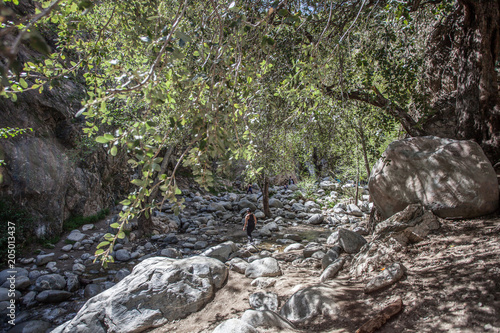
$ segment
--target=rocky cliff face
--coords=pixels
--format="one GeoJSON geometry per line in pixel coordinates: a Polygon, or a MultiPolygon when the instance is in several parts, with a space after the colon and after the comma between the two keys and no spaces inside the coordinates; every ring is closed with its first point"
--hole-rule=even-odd
{"type": "Polygon", "coordinates": [[[0,105],[0,127],[9,127],[32,128],[33,131],[13,138],[0,140],[0,149],[3,153],[6,165],[0,169],[4,180],[0,185],[0,196],[9,197],[32,213],[36,221],[35,235],[39,237],[53,235],[61,231],[63,221],[72,215],[92,215],[113,203],[117,194],[126,182],[119,176],[125,169],[122,158],[108,156],[102,148],[95,144],[89,152],[89,146],[81,146],[82,138],[81,127],[74,115],[80,107],[83,90],[76,82],[65,81],[61,86],[50,91],[45,91],[41,94],[36,91],[28,91],[19,95],[16,103],[2,98],[0,105]]]}

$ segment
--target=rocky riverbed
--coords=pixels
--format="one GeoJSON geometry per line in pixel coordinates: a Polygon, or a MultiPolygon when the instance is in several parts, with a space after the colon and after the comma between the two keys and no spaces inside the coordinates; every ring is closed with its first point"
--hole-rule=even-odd
{"type": "MultiPolygon", "coordinates": [[[[299,188],[272,188],[271,209],[274,218],[265,219],[259,194],[225,193],[216,196],[183,189],[187,209],[176,217],[167,205],[155,213],[154,224],[162,232],[140,240],[132,222],[125,239],[115,247],[115,263],[104,269],[92,261],[95,247],[117,219],[117,211],[106,220],[71,231],[51,250],[21,259],[16,281],[18,307],[14,332],[43,332],[47,331],[72,332],[77,328],[83,332],[137,332],[151,330],[155,332],[225,332],[237,329],[243,332],[282,330],[287,331],[354,331],[389,303],[402,299],[405,309],[383,328],[388,332],[415,331],[436,331],[435,317],[447,318],[439,324],[448,329],[474,332],[478,329],[496,331],[500,326],[498,313],[500,297],[498,246],[486,251],[498,237],[498,220],[444,221],[419,206],[412,206],[377,226],[374,234],[368,237],[367,218],[371,208],[366,192],[358,206],[340,199],[336,184],[324,178],[314,193],[315,200],[304,200],[299,188]],[[258,220],[255,243],[247,245],[246,234],[242,230],[244,213],[247,208],[254,210],[258,220]],[[466,282],[464,271],[467,267],[476,278],[474,287],[465,293],[458,293],[466,282]],[[451,320],[466,313],[469,319],[451,320]],[[459,275],[449,275],[455,268],[459,275]]],[[[6,272],[1,272],[0,281],[7,288],[6,272]]],[[[4,296],[2,312],[7,311],[4,296]]],[[[11,327],[4,321],[5,331],[11,327]]]]}

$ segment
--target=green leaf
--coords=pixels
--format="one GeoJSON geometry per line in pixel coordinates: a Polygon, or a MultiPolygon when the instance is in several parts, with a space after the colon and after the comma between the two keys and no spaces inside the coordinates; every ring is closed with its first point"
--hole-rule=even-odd
{"type": "Polygon", "coordinates": [[[112,140],[116,139],[115,138],[112,134],[106,133],[105,135],[104,133],[104,138],[105,138],[111,141],[112,140]]]}
{"type": "Polygon", "coordinates": [[[113,146],[110,151],[110,153],[112,156],[116,156],[117,154],[117,146],[113,146]]]}
{"type": "Polygon", "coordinates": [[[98,244],[97,249],[98,249],[105,246],[109,245],[111,243],[108,241],[104,241],[98,244]]]}
{"type": "Polygon", "coordinates": [[[120,204],[124,206],[129,206],[131,203],[132,202],[128,199],[126,199],[120,202],[120,204]]]}
{"type": "Polygon", "coordinates": [[[175,58],[178,59],[182,59],[184,58],[184,54],[177,48],[174,48],[173,53],[172,53],[175,58]]]}
{"type": "Polygon", "coordinates": [[[192,41],[191,37],[184,33],[185,32],[180,31],[176,31],[175,33],[176,37],[185,41],[186,42],[190,42],[192,41]]]}
{"type": "Polygon", "coordinates": [[[125,237],[125,233],[122,231],[118,233],[117,236],[119,239],[124,239],[125,237]]]}
{"type": "Polygon", "coordinates": [[[98,136],[95,140],[96,142],[101,143],[107,143],[111,140],[106,139],[104,136],[98,136]]]}
{"type": "Polygon", "coordinates": [[[278,11],[278,15],[284,17],[289,15],[289,11],[286,9],[282,9],[278,11]]]}
{"type": "Polygon", "coordinates": [[[139,186],[143,186],[144,183],[142,179],[134,179],[130,182],[133,184],[139,186]]]}
{"type": "Polygon", "coordinates": [[[114,223],[110,225],[111,228],[115,228],[116,229],[120,227],[120,224],[118,223],[114,223]]]}
{"type": "Polygon", "coordinates": [[[27,88],[28,86],[27,82],[22,78],[20,78],[19,82],[22,88],[27,88]]]}

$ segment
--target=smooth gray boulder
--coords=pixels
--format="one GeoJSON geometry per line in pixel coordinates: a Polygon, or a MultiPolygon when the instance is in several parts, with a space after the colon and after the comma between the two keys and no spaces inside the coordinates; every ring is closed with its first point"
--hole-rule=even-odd
{"type": "Polygon", "coordinates": [[[78,230],[74,229],[76,230],[72,230],[70,234],[68,235],[67,240],[73,242],[80,242],[88,235],[84,234],[78,230]]]}
{"type": "Polygon", "coordinates": [[[329,236],[326,243],[329,245],[334,245],[338,243],[339,239],[339,234],[338,230],[336,230],[329,236]]]}
{"type": "Polygon", "coordinates": [[[276,222],[271,222],[266,224],[258,231],[263,235],[268,236],[269,236],[273,233],[271,232],[275,232],[279,231],[279,228],[276,222]]]}
{"type": "Polygon", "coordinates": [[[282,273],[278,262],[276,259],[268,257],[269,258],[258,259],[250,263],[245,271],[245,276],[250,278],[267,277],[271,277],[280,276],[282,273]]]}
{"type": "Polygon", "coordinates": [[[68,299],[72,296],[72,293],[67,291],[59,290],[45,290],[36,295],[36,300],[43,303],[58,303],[64,301],[68,299]]]}
{"type": "Polygon", "coordinates": [[[126,249],[120,249],[115,252],[115,258],[117,261],[121,261],[123,262],[127,261],[131,259],[131,256],[130,252],[126,249]]]}
{"type": "Polygon", "coordinates": [[[278,314],[272,311],[264,311],[250,310],[246,310],[241,318],[242,321],[256,328],[262,327],[265,328],[277,328],[287,330],[295,330],[295,326],[290,322],[278,314]]]}
{"type": "Polygon", "coordinates": [[[439,217],[470,218],[486,215],[495,211],[499,204],[499,189],[495,171],[479,145],[472,141],[462,141],[429,136],[425,137],[416,137],[392,142],[374,166],[369,182],[369,191],[375,205],[385,219],[402,210],[410,204],[422,204],[439,217]]]}
{"type": "Polygon", "coordinates": [[[289,245],[282,251],[285,253],[292,251],[304,249],[304,245],[300,243],[294,243],[289,245]]]}
{"type": "Polygon", "coordinates": [[[282,316],[294,324],[306,324],[321,316],[322,316],[324,321],[335,320],[340,313],[340,309],[336,303],[336,298],[334,290],[332,288],[322,285],[314,285],[300,290],[291,296],[289,300],[284,304],[279,313],[282,316]]]}
{"type": "MultiPolygon", "coordinates": [[[[5,301],[10,301],[11,297],[11,292],[9,288],[6,288],[0,287],[0,302],[5,301]]],[[[18,300],[21,296],[21,294],[20,292],[16,290],[15,293],[14,299],[18,300]]]]}
{"type": "Polygon", "coordinates": [[[178,250],[174,248],[166,248],[159,251],[159,255],[162,256],[170,258],[180,258],[182,257],[182,253],[178,250]]]}
{"type": "Polygon", "coordinates": [[[324,257],[322,259],[322,269],[324,269],[330,265],[332,263],[339,257],[340,253],[337,251],[333,249],[329,249],[326,253],[324,257]]]}
{"type": "Polygon", "coordinates": [[[306,211],[306,210],[305,206],[299,203],[294,203],[292,206],[292,210],[300,212],[302,212],[306,211]]]}
{"type": "Polygon", "coordinates": [[[4,288],[9,288],[14,287],[14,289],[19,290],[23,290],[27,288],[31,285],[31,283],[30,279],[26,276],[19,276],[15,278],[7,281],[0,286],[4,288]]]}
{"type": "Polygon", "coordinates": [[[361,210],[357,205],[353,204],[349,204],[347,207],[348,212],[352,215],[359,217],[361,217],[363,216],[363,212],[361,210]]]}
{"type": "Polygon", "coordinates": [[[115,285],[87,301],[73,319],[57,327],[52,333],[68,333],[72,332],[87,333],[124,332],[141,332],[147,329],[160,326],[169,321],[182,318],[203,308],[214,296],[216,291],[224,285],[228,276],[228,268],[219,260],[202,256],[196,256],[190,258],[177,260],[163,257],[154,257],[146,259],[133,268],[133,272],[115,285]]]}
{"type": "Polygon", "coordinates": [[[322,223],[323,223],[324,219],[324,215],[320,214],[313,214],[306,222],[307,224],[318,225],[322,223]]]}
{"type": "Polygon", "coordinates": [[[249,264],[244,260],[240,258],[234,258],[227,262],[227,263],[232,271],[234,271],[241,274],[245,274],[245,272],[249,264]]]}
{"type": "Polygon", "coordinates": [[[253,211],[254,211],[258,208],[253,203],[246,199],[243,199],[239,201],[238,204],[239,209],[245,209],[249,208],[253,211]]]}
{"type": "Polygon", "coordinates": [[[36,264],[37,266],[41,266],[47,264],[47,263],[55,260],[55,254],[53,253],[49,253],[51,254],[38,255],[36,259],[36,264]]]}
{"type": "Polygon", "coordinates": [[[358,252],[367,242],[362,236],[356,233],[346,229],[341,228],[337,231],[339,231],[339,243],[344,251],[350,254],[354,254],[358,252]]]}
{"type": "Polygon", "coordinates": [[[210,248],[206,250],[202,253],[202,256],[205,256],[218,259],[224,262],[227,261],[232,253],[238,251],[238,248],[235,243],[231,241],[227,241],[227,242],[222,243],[210,248]]]}
{"type": "Polygon", "coordinates": [[[220,203],[216,202],[212,202],[208,205],[207,210],[207,211],[212,212],[222,212],[226,211],[226,208],[220,203]]]}
{"type": "Polygon", "coordinates": [[[283,208],[283,204],[280,200],[275,198],[271,198],[270,200],[269,198],[269,207],[272,208],[283,208]]]}
{"type": "Polygon", "coordinates": [[[84,293],[84,297],[86,298],[90,298],[95,296],[102,292],[104,290],[104,286],[103,286],[99,284],[92,283],[85,286],[84,293]]]}
{"type": "Polygon", "coordinates": [[[399,263],[395,263],[390,266],[386,268],[380,273],[371,280],[368,283],[365,287],[364,290],[365,293],[370,293],[376,291],[393,284],[401,279],[405,273],[405,269],[403,265],[399,263]]]}
{"type": "Polygon", "coordinates": [[[43,333],[47,331],[52,325],[48,322],[40,320],[32,320],[24,322],[17,324],[9,330],[6,332],[11,333],[43,333]]]}
{"type": "Polygon", "coordinates": [[[320,282],[322,283],[329,279],[333,279],[342,268],[344,264],[344,258],[338,258],[331,264],[326,268],[325,268],[320,277],[320,282]]]}
{"type": "Polygon", "coordinates": [[[303,254],[304,258],[308,258],[312,256],[315,252],[322,251],[323,251],[323,246],[318,243],[314,242],[311,242],[307,244],[303,250],[303,254]]]}
{"type": "Polygon", "coordinates": [[[27,277],[29,274],[27,270],[23,268],[18,267],[14,267],[16,268],[10,269],[10,268],[2,270],[0,273],[0,285],[3,285],[7,280],[9,278],[13,275],[17,278],[23,276],[27,277]]]}
{"type": "Polygon", "coordinates": [[[213,333],[258,333],[258,332],[254,327],[243,321],[239,319],[233,318],[235,319],[230,319],[223,322],[215,328],[212,332],[213,333]]]}
{"type": "Polygon", "coordinates": [[[47,275],[43,275],[37,278],[36,282],[35,283],[36,289],[40,291],[47,290],[63,290],[66,286],[66,281],[64,277],[58,274],[49,274],[47,275]]]}
{"type": "Polygon", "coordinates": [[[262,311],[266,310],[273,311],[277,311],[279,304],[278,295],[274,293],[270,292],[257,292],[249,295],[249,304],[252,309],[262,311]]]}

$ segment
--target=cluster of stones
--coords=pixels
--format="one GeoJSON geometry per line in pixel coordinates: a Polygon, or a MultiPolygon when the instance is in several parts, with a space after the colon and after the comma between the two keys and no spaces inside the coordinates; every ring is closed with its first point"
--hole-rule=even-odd
{"type": "MultiPolygon", "coordinates": [[[[167,232],[154,234],[148,241],[139,245],[133,221],[126,226],[127,236],[115,245],[113,255],[117,264],[106,271],[97,263],[92,252],[97,244],[102,241],[105,232],[113,232],[112,228],[98,232],[93,225],[85,225],[79,230],[74,230],[67,236],[61,249],[64,253],[56,258],[55,254],[41,251],[36,257],[20,259],[25,268],[17,268],[16,296],[22,308],[39,313],[38,317],[54,324],[60,324],[81,308],[86,300],[107,290],[126,277],[135,266],[147,259],[158,256],[177,259],[198,255],[215,250],[218,246],[207,249],[215,244],[231,244],[231,252],[236,260],[240,246],[228,241],[227,231],[230,224],[243,225],[243,218],[247,208],[252,209],[259,221],[259,228],[255,233],[260,241],[273,241],[277,247],[291,245],[286,251],[298,246],[314,247],[314,243],[303,243],[300,235],[286,233],[286,228],[291,225],[297,226],[304,223],[315,225],[321,224],[327,230],[346,224],[362,233],[367,232],[363,227],[363,217],[371,208],[366,194],[359,208],[353,204],[343,203],[332,204],[338,197],[338,185],[327,179],[323,179],[316,192],[317,201],[306,201],[295,198],[304,196],[295,184],[285,190],[281,187],[271,188],[270,208],[275,218],[266,220],[262,209],[262,193],[248,195],[244,194],[228,193],[217,196],[205,195],[189,192],[183,194],[187,206],[179,216],[174,215],[170,205],[166,204],[159,210],[155,212],[153,221],[158,228],[167,232]],[[59,265],[72,268],[64,270],[59,265]]],[[[6,311],[7,298],[0,301],[0,311],[6,311]]],[[[113,215],[107,222],[108,226],[118,221],[118,215],[113,215]]],[[[20,323],[26,319],[22,315],[17,317],[20,323]]],[[[0,289],[0,295],[6,294],[6,289],[0,289]]],[[[46,322],[39,321],[40,325],[45,326],[46,322]]],[[[319,253],[314,256],[318,258],[323,255],[319,253]]]]}

